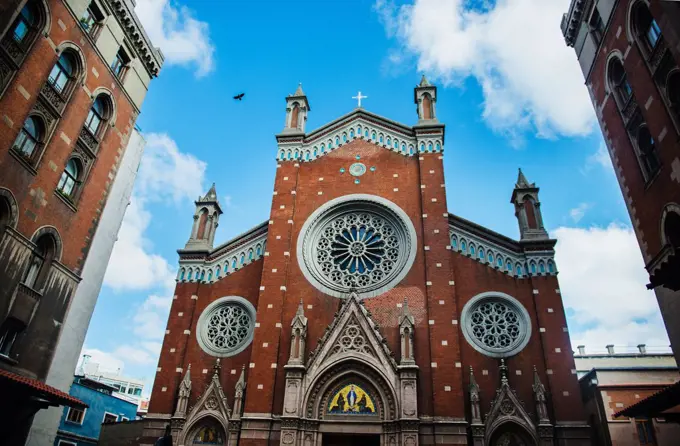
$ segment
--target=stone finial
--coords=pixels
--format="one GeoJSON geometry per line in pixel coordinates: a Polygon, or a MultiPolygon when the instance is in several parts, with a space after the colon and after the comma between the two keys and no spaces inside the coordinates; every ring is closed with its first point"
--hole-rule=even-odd
{"type": "Polygon", "coordinates": [[[420,82],[419,87],[426,87],[431,86],[430,82],[427,79],[425,75],[426,74],[423,74],[420,82]]]}
{"type": "Polygon", "coordinates": [[[545,387],[542,383],[538,374],[535,364],[533,368],[534,382],[532,388],[534,392],[535,396],[536,410],[538,418],[539,424],[551,423],[550,422],[548,415],[546,399],[546,391],[545,387]]]}
{"type": "Polygon", "coordinates": [[[501,381],[502,384],[509,385],[508,372],[508,368],[505,363],[505,360],[502,358],[500,362],[499,371],[500,371],[501,381]]]}
{"type": "Polygon", "coordinates": [[[220,358],[216,358],[216,361],[214,366],[213,367],[214,374],[215,376],[219,376],[221,369],[220,358]]]}
{"type": "Polygon", "coordinates": [[[293,97],[300,97],[305,96],[305,94],[302,88],[302,83],[300,82],[296,90],[292,96],[293,97]]]}
{"type": "Polygon", "coordinates": [[[518,171],[518,178],[516,183],[515,188],[520,189],[531,188],[535,187],[535,183],[529,183],[524,174],[523,173],[521,168],[519,168],[518,171]]]}
{"type": "Polygon", "coordinates": [[[480,388],[475,379],[472,366],[469,367],[470,376],[469,393],[470,399],[472,420],[472,424],[482,424],[480,402],[480,388]]]}

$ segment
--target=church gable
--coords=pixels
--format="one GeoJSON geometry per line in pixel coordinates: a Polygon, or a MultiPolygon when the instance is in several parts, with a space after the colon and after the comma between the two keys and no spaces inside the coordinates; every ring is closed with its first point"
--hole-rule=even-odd
{"type": "Polygon", "coordinates": [[[351,357],[357,357],[372,364],[380,370],[396,372],[397,365],[392,353],[389,348],[385,339],[381,334],[377,325],[371,318],[369,313],[358,299],[356,294],[352,293],[344,302],[339,312],[320,340],[316,348],[310,355],[307,366],[309,371],[307,375],[312,376],[318,372],[327,368],[332,364],[351,357]]]}
{"type": "Polygon", "coordinates": [[[404,156],[412,156],[418,153],[438,153],[443,152],[444,135],[443,126],[437,126],[429,130],[426,135],[420,135],[412,128],[361,109],[357,109],[337,119],[306,135],[291,136],[284,134],[277,136],[279,147],[277,155],[277,161],[288,161],[309,162],[326,155],[354,140],[364,140],[376,145],[404,156]]]}

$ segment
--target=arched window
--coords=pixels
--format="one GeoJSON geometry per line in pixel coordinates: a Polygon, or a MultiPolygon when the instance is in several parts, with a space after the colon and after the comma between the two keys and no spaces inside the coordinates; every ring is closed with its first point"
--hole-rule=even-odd
{"type": "Polygon", "coordinates": [[[465,240],[461,240],[461,250],[464,254],[467,250],[466,244],[465,240]]]}
{"type": "Polygon", "coordinates": [[[309,151],[306,151],[305,154],[305,161],[309,161],[310,157],[310,155],[309,151]]]}
{"type": "Polygon", "coordinates": [[[406,151],[406,145],[403,143],[402,142],[401,149],[402,153],[404,153],[405,155],[406,151]]]}
{"type": "Polygon", "coordinates": [[[294,129],[298,128],[299,109],[299,105],[298,103],[294,103],[291,113],[291,117],[290,128],[294,129]]]}
{"type": "Polygon", "coordinates": [[[65,50],[61,55],[49,74],[48,81],[51,86],[59,93],[66,93],[70,83],[73,79],[75,75],[76,65],[75,57],[71,51],[65,50]]]}
{"type": "Polygon", "coordinates": [[[645,175],[646,180],[650,180],[659,169],[660,168],[660,164],[654,139],[646,126],[644,125],[638,129],[637,139],[636,140],[639,152],[640,163],[645,175]]]}
{"type": "Polygon", "coordinates": [[[107,102],[106,96],[102,94],[96,98],[91,107],[85,122],[85,127],[93,136],[100,137],[103,132],[104,124],[110,115],[110,106],[107,102]]]}
{"type": "Polygon", "coordinates": [[[541,274],[545,274],[545,265],[543,261],[540,261],[539,264],[539,273],[541,274]]]}
{"type": "Polygon", "coordinates": [[[279,155],[279,159],[282,160],[286,159],[285,158],[285,152],[282,150],[281,150],[279,155]]]}
{"type": "Polygon", "coordinates": [[[340,141],[339,137],[336,136],[335,141],[335,145],[338,146],[340,145],[340,141]]]}
{"type": "Polygon", "coordinates": [[[17,152],[30,160],[34,159],[35,155],[38,151],[36,149],[42,141],[42,138],[44,134],[44,128],[41,120],[34,116],[29,116],[26,120],[15,141],[12,147],[17,152]]]}
{"type": "Polygon", "coordinates": [[[523,203],[527,226],[531,229],[537,229],[538,227],[536,205],[533,199],[529,194],[523,198],[523,203]]]}
{"type": "Polygon", "coordinates": [[[618,105],[622,110],[632,95],[632,89],[627,79],[627,76],[621,60],[617,57],[613,57],[610,61],[608,67],[608,80],[610,88],[618,105]]]}
{"type": "Polygon", "coordinates": [[[258,257],[261,256],[261,246],[259,245],[257,245],[256,252],[256,254],[258,257]]]}
{"type": "Polygon", "coordinates": [[[228,261],[225,263],[224,270],[225,275],[228,274],[229,270],[229,263],[228,261]]]}
{"type": "Polygon", "coordinates": [[[193,270],[190,268],[189,267],[188,273],[187,280],[190,281],[192,280],[193,274],[193,270]]]}
{"type": "Polygon", "coordinates": [[[395,138],[393,142],[393,148],[398,150],[399,148],[399,141],[395,138]]]}
{"type": "Polygon", "coordinates": [[[288,150],[287,153],[287,160],[291,160],[292,156],[292,154],[291,150],[288,150]]]}
{"type": "Polygon", "coordinates": [[[365,138],[368,138],[369,136],[369,129],[367,128],[365,128],[364,134],[365,138]]]}
{"type": "Polygon", "coordinates": [[[522,268],[520,264],[517,264],[516,267],[516,275],[518,276],[522,276],[522,268]]]}
{"type": "Polygon", "coordinates": [[[33,251],[31,255],[28,267],[25,273],[23,283],[30,288],[39,291],[45,281],[48,271],[57,249],[56,241],[52,235],[46,234],[42,234],[35,243],[36,247],[33,251]]]}
{"type": "Polygon", "coordinates": [[[469,248],[469,254],[472,256],[476,255],[475,254],[475,248],[474,244],[470,243],[469,248]]]}
{"type": "Polygon", "coordinates": [[[350,129],[350,133],[349,134],[351,139],[355,138],[354,137],[354,130],[352,129],[350,129]]]}
{"type": "Polygon", "coordinates": [[[248,253],[248,260],[250,263],[253,259],[253,251],[251,248],[248,253]]]}
{"type": "Polygon", "coordinates": [[[67,163],[59,181],[57,187],[57,191],[64,196],[70,199],[74,198],[76,194],[78,185],[80,181],[80,177],[82,174],[82,168],[80,162],[72,157],[67,163]]]}
{"type": "Polygon", "coordinates": [[[184,281],[185,279],[186,270],[183,268],[182,267],[180,274],[180,281],[184,281]]]}
{"type": "Polygon", "coordinates": [[[36,27],[38,22],[37,17],[37,10],[35,2],[28,2],[22,9],[13,26],[13,34],[14,40],[18,43],[25,43],[30,37],[31,31],[36,27]]]}
{"type": "Polygon", "coordinates": [[[554,262],[550,260],[548,262],[548,272],[552,274],[553,272],[554,274],[555,270],[554,262]]]}
{"type": "Polygon", "coordinates": [[[295,149],[294,158],[296,161],[299,157],[300,156],[298,150],[296,150],[295,149]]]}
{"type": "Polygon", "coordinates": [[[422,154],[425,150],[425,148],[424,143],[421,143],[419,147],[419,150],[422,154]]]}
{"type": "Polygon", "coordinates": [[[215,274],[216,278],[219,278],[221,274],[221,267],[218,265],[215,269],[215,274]]]}
{"type": "Polygon", "coordinates": [[[207,280],[208,282],[212,281],[213,273],[211,269],[208,273],[208,276],[207,280]]]}
{"type": "Polygon", "coordinates": [[[325,153],[325,144],[321,144],[321,152],[322,154],[325,153]]]}
{"type": "Polygon", "coordinates": [[[245,254],[242,253],[241,255],[239,264],[242,265],[245,263],[245,254]]]}
{"type": "Polygon", "coordinates": [[[342,135],[342,139],[343,143],[346,143],[347,141],[347,137],[346,133],[343,133],[342,135]]]}
{"type": "Polygon", "coordinates": [[[451,246],[453,250],[457,250],[458,246],[457,237],[453,236],[451,239],[451,246]]]}
{"type": "Polygon", "coordinates": [[[632,17],[634,34],[636,38],[643,48],[643,50],[648,56],[656,46],[661,36],[661,31],[659,26],[652,16],[648,6],[645,2],[639,1],[634,7],[632,17]]]}
{"type": "Polygon", "coordinates": [[[374,142],[375,141],[377,136],[375,131],[374,130],[371,134],[371,138],[374,142]]]}
{"type": "Polygon", "coordinates": [[[533,262],[531,262],[530,265],[530,270],[531,274],[536,274],[536,264],[533,262]]]}
{"type": "Polygon", "coordinates": [[[665,237],[666,244],[670,245],[672,247],[677,251],[680,246],[680,216],[677,212],[669,211],[664,220],[663,227],[663,233],[665,237]]]}
{"type": "Polygon", "coordinates": [[[511,275],[513,270],[512,265],[510,260],[508,260],[506,264],[506,269],[511,275]]]}
{"type": "Polygon", "coordinates": [[[485,253],[484,249],[480,247],[478,253],[478,257],[481,262],[484,262],[485,258],[485,253]]]}
{"type": "Polygon", "coordinates": [[[357,136],[361,137],[362,133],[362,127],[363,126],[359,125],[357,127],[357,136]]]}
{"type": "Polygon", "coordinates": [[[381,143],[382,145],[383,141],[383,134],[380,134],[379,137],[379,143],[381,143]]]}
{"type": "Polygon", "coordinates": [[[200,279],[202,282],[205,278],[205,270],[202,270],[201,273],[200,279]]]}
{"type": "Polygon", "coordinates": [[[234,257],[232,261],[232,270],[235,270],[237,267],[237,259],[234,257]]]}
{"type": "Polygon", "coordinates": [[[666,84],[666,92],[672,111],[675,116],[677,121],[680,122],[680,70],[676,70],[668,76],[666,84]]]}
{"type": "Polygon", "coordinates": [[[488,264],[493,265],[494,261],[494,259],[493,255],[491,251],[489,251],[487,255],[488,264]]]}
{"type": "Polygon", "coordinates": [[[0,356],[10,357],[14,345],[18,337],[25,328],[25,324],[13,317],[8,317],[0,327],[0,356]]]}
{"type": "Polygon", "coordinates": [[[432,111],[432,100],[429,94],[423,94],[422,101],[423,115],[423,119],[432,119],[433,114],[432,111]]]}
{"type": "Polygon", "coordinates": [[[441,148],[440,144],[438,141],[435,146],[435,150],[436,152],[440,152],[441,148]]]}
{"type": "Polygon", "coordinates": [[[409,154],[412,155],[414,154],[414,146],[410,145],[412,146],[409,146],[409,154]]]}
{"type": "Polygon", "coordinates": [[[392,145],[391,140],[391,139],[388,135],[386,142],[386,144],[388,147],[392,145]]]}
{"type": "Polygon", "coordinates": [[[430,153],[433,151],[433,147],[432,143],[428,143],[427,148],[427,152],[430,153]]]}
{"type": "Polygon", "coordinates": [[[497,257],[497,265],[499,269],[502,269],[503,267],[503,260],[501,256],[499,254],[497,257]]]}

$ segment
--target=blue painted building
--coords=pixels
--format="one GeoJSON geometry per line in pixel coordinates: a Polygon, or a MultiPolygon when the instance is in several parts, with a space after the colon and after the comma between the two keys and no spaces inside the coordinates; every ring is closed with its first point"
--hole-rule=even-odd
{"type": "Polygon", "coordinates": [[[70,391],[71,395],[86,403],[89,407],[83,410],[66,408],[62,415],[54,446],[83,446],[97,444],[102,423],[110,423],[136,419],[138,405],[119,398],[113,395],[115,388],[106,384],[92,380],[83,376],[75,376],[70,391]]]}

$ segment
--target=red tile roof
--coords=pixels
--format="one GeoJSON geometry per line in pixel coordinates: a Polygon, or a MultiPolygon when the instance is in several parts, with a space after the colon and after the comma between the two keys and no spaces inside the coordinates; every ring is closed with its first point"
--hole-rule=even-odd
{"type": "Polygon", "coordinates": [[[13,373],[0,369],[0,380],[10,381],[10,382],[23,387],[28,391],[32,393],[37,393],[47,400],[56,405],[63,405],[71,407],[79,407],[86,408],[88,405],[66,393],[46,384],[41,381],[13,373]]]}
{"type": "Polygon", "coordinates": [[[668,413],[675,413],[672,409],[680,404],[680,381],[671,385],[667,386],[653,394],[621,410],[614,414],[615,417],[625,416],[629,417],[642,416],[654,417],[661,416],[668,411],[668,413]]]}

